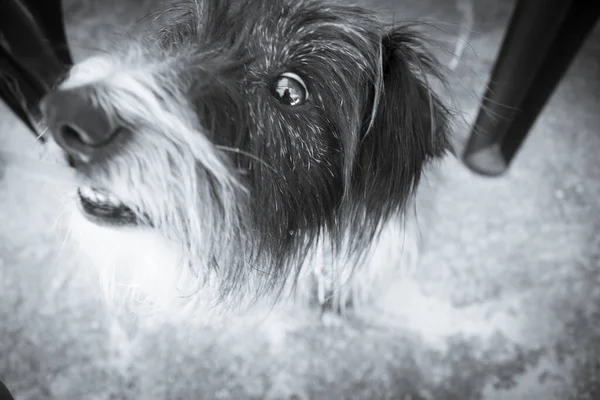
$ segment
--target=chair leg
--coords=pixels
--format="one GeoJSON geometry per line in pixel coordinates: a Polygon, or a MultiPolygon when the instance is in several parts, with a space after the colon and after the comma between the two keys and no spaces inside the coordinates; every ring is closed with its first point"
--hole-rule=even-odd
{"type": "Polygon", "coordinates": [[[70,67],[73,63],[66,36],[62,5],[62,0],[46,0],[42,1],[36,0],[21,0],[27,5],[28,9],[36,11],[36,19],[40,24],[45,34],[46,39],[50,44],[51,49],[54,51],[55,55],[64,67],[70,67]]]}
{"type": "Polygon", "coordinates": [[[36,121],[39,117],[38,104],[46,93],[50,91],[72,63],[66,40],[60,0],[47,0],[43,2],[30,0],[2,0],[0,4],[0,97],[6,102],[19,118],[33,130],[36,121]]]}
{"type": "Polygon", "coordinates": [[[13,396],[12,395],[8,389],[2,381],[0,381],[0,399],[10,400],[14,400],[13,396]]]}
{"type": "Polygon", "coordinates": [[[585,4],[581,1],[575,1],[572,5],[543,63],[543,67],[539,72],[532,84],[533,90],[529,91],[520,108],[511,126],[502,142],[501,149],[502,156],[508,166],[511,162],[540,113],[594,27],[600,15],[600,2],[593,2],[585,4]]]}
{"type": "Polygon", "coordinates": [[[473,128],[462,159],[468,167],[481,174],[493,176],[503,173],[508,168],[508,161],[502,157],[501,145],[527,95],[531,91],[533,83],[539,73],[573,1],[565,0],[519,0],[512,16],[487,88],[479,114],[473,128]]]}
{"type": "Polygon", "coordinates": [[[9,107],[13,112],[31,131],[35,133],[36,129],[34,125],[33,117],[35,106],[34,102],[42,98],[45,91],[43,85],[33,76],[0,44],[0,97],[9,107]]]}

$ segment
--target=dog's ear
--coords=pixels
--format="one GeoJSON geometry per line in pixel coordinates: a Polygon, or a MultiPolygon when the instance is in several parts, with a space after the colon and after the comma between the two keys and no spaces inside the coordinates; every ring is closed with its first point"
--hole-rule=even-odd
{"type": "Polygon", "coordinates": [[[429,85],[430,79],[438,78],[439,68],[434,58],[422,48],[423,40],[417,35],[405,28],[395,28],[383,37],[381,45],[381,68],[374,81],[370,105],[366,108],[362,136],[359,140],[352,176],[353,193],[365,204],[367,212],[383,213],[398,211],[410,196],[421,177],[424,167],[429,161],[442,156],[449,148],[449,111],[432,91],[429,85]]]}

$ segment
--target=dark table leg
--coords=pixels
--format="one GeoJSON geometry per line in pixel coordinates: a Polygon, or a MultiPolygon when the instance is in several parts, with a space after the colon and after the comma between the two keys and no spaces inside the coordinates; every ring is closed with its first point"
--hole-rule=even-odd
{"type": "Polygon", "coordinates": [[[4,46],[0,45],[0,97],[9,107],[18,118],[29,127],[32,132],[36,132],[32,115],[35,114],[35,105],[42,97],[45,92],[44,85],[10,54],[4,46]]]}
{"type": "Polygon", "coordinates": [[[31,0],[0,0],[0,99],[4,100],[20,119],[34,131],[34,123],[38,116],[38,104],[43,97],[65,73],[72,63],[66,40],[60,0],[35,1],[31,0]]]}
{"type": "Polygon", "coordinates": [[[35,12],[36,18],[46,35],[46,39],[58,60],[62,65],[63,69],[72,65],[72,59],[66,36],[62,5],[62,0],[23,0],[29,9],[35,12]]]}
{"type": "Polygon", "coordinates": [[[596,22],[600,8],[598,1],[585,4],[583,0],[519,0],[512,17],[487,89],[480,111],[463,155],[464,163],[474,171],[484,175],[495,176],[504,173],[540,112],[596,22]]]}
{"type": "Polygon", "coordinates": [[[0,399],[5,400],[14,400],[14,399],[11,393],[10,393],[8,389],[2,381],[0,379],[0,399]]]}

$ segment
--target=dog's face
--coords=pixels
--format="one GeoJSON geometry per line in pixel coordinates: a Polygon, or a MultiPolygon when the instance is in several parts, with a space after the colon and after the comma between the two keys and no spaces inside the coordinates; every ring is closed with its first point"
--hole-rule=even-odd
{"type": "MultiPolygon", "coordinates": [[[[175,251],[173,270],[190,272],[184,279],[176,272],[175,281],[192,279],[214,289],[218,297],[260,295],[295,280],[317,247],[326,249],[331,260],[351,270],[370,249],[379,231],[389,220],[399,218],[428,160],[441,156],[447,148],[447,112],[427,85],[426,74],[436,71],[433,62],[421,48],[420,40],[406,28],[389,28],[363,9],[311,1],[204,1],[175,6],[162,15],[164,25],[140,38],[132,38],[112,52],[77,63],[66,80],[41,104],[50,129],[81,177],[78,201],[82,215],[96,227],[106,228],[106,235],[115,238],[136,237],[147,254],[160,245],[175,251]],[[143,236],[166,239],[166,244],[148,245],[143,236]]],[[[155,276],[155,287],[168,283],[155,276]]],[[[130,258],[138,263],[142,256],[137,253],[130,258]]],[[[172,268],[162,259],[159,268],[172,268]]]]}

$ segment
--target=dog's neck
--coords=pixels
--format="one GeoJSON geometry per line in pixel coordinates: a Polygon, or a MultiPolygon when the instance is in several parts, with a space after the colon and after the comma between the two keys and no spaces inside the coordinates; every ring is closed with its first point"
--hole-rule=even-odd
{"type": "Polygon", "coordinates": [[[303,304],[316,305],[342,312],[349,308],[360,307],[371,302],[375,296],[396,280],[410,273],[416,266],[418,255],[418,238],[415,217],[411,216],[398,216],[385,222],[370,246],[358,256],[344,244],[335,253],[321,241],[313,249],[313,253],[308,256],[302,267],[295,289],[290,297],[291,301],[303,304]]]}
{"type": "MultiPolygon", "coordinates": [[[[241,313],[245,313],[252,309],[269,311],[274,307],[319,307],[339,312],[349,312],[354,308],[369,304],[376,296],[416,267],[418,254],[418,232],[414,215],[393,218],[384,223],[377,237],[358,259],[344,254],[354,254],[343,246],[335,252],[323,241],[318,241],[310,249],[295,280],[290,279],[281,290],[259,299],[245,300],[244,304],[219,298],[218,277],[209,275],[201,279],[194,272],[205,266],[195,266],[193,261],[182,256],[182,246],[166,241],[154,231],[133,232],[96,226],[74,212],[71,226],[75,237],[87,237],[81,244],[81,253],[89,258],[101,275],[108,302],[117,306],[124,306],[137,312],[159,311],[156,315],[197,320],[208,323],[241,313]],[[104,252],[105,248],[111,248],[111,252],[104,252]]],[[[245,290],[249,293],[256,292],[255,283],[250,279],[245,290]]],[[[260,285],[260,272],[257,271],[256,285],[260,285]]],[[[240,298],[249,299],[242,294],[240,298]]]]}

